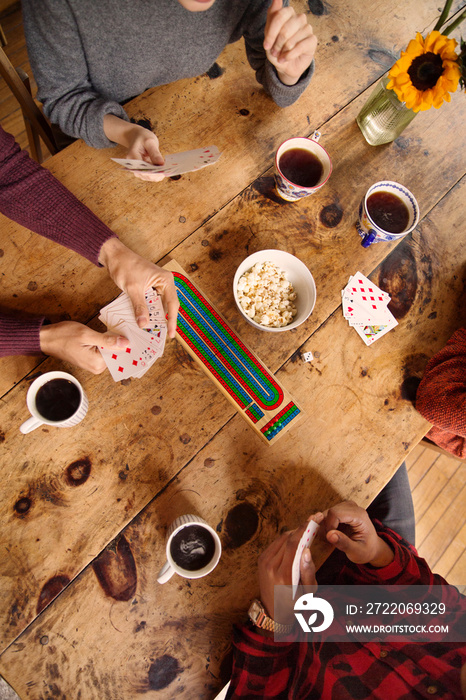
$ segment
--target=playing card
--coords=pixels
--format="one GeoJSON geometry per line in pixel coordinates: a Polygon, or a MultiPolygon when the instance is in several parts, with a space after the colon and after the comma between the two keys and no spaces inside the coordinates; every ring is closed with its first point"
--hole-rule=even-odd
{"type": "Polygon", "coordinates": [[[117,352],[103,348],[99,348],[100,351],[112,376],[115,381],[120,381],[132,375],[133,370],[137,367],[137,359],[130,346],[124,350],[117,352]]]}
{"type": "Polygon", "coordinates": [[[112,158],[112,160],[118,163],[128,170],[154,172],[162,173],[168,177],[171,177],[183,174],[187,172],[192,172],[213,164],[217,162],[221,154],[217,147],[213,145],[208,147],[169,155],[165,156],[165,163],[162,165],[153,165],[142,160],[130,159],[122,159],[112,158]]]}
{"type": "Polygon", "coordinates": [[[124,293],[100,311],[99,318],[110,330],[127,338],[130,345],[123,351],[115,352],[100,347],[100,351],[113,378],[116,382],[129,377],[141,377],[163,353],[167,334],[167,326],[162,302],[159,294],[151,288],[146,291],[145,298],[149,313],[149,327],[140,329],[137,324],[132,303],[128,296],[124,293]]]}
{"type": "Polygon", "coordinates": [[[385,309],[390,300],[389,295],[381,290],[375,285],[368,280],[365,276],[358,272],[351,279],[344,291],[343,299],[356,303],[363,308],[373,313],[381,309],[385,309]]]}
{"type": "Polygon", "coordinates": [[[397,325],[399,324],[392,315],[392,319],[385,325],[376,325],[354,326],[355,329],[367,346],[371,345],[378,339],[384,335],[397,325]]]}
{"type": "Polygon", "coordinates": [[[350,278],[347,285],[342,292],[342,304],[343,314],[350,326],[354,327],[366,345],[370,345],[397,325],[396,319],[387,307],[390,300],[390,296],[371,282],[362,273],[358,272],[350,278]]]}
{"type": "Polygon", "coordinates": [[[380,308],[375,311],[368,310],[367,308],[357,303],[346,300],[342,300],[342,304],[344,317],[348,320],[349,325],[354,326],[358,326],[370,324],[373,325],[385,325],[393,318],[391,313],[386,306],[380,308]]]}
{"type": "Polygon", "coordinates": [[[162,303],[161,298],[152,288],[145,293],[145,299],[148,307],[149,313],[149,325],[153,326],[165,323],[166,321],[165,314],[162,303]]]}
{"type": "Polygon", "coordinates": [[[295,598],[300,578],[300,565],[302,554],[305,548],[310,546],[316,535],[319,528],[319,526],[315,521],[311,520],[308,524],[305,531],[302,536],[298,545],[292,566],[292,597],[295,598]]]}
{"type": "Polygon", "coordinates": [[[351,276],[348,282],[347,287],[351,286],[356,293],[367,294],[376,294],[382,297],[388,302],[390,298],[389,294],[379,288],[366,277],[358,271],[355,275],[351,276]]]}

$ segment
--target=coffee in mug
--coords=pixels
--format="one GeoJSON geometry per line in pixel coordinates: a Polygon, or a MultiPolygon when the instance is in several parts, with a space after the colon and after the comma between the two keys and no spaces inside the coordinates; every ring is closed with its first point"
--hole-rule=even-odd
{"type": "Polygon", "coordinates": [[[158,583],[165,583],[176,573],[185,578],[192,579],[200,578],[211,572],[217,565],[221,555],[221,543],[217,532],[201,518],[195,515],[184,515],[177,518],[170,526],[167,533],[166,553],[167,561],[159,572],[157,578],[158,583]]]}
{"type": "Polygon", "coordinates": [[[320,132],[316,131],[310,138],[296,137],[288,139],[280,145],[275,156],[275,187],[279,196],[286,201],[296,201],[318,191],[328,180],[332,171],[332,164],[329,154],[318,142],[320,138],[320,132]]]}
{"type": "Polygon", "coordinates": [[[323,169],[323,165],[317,155],[302,148],[292,148],[281,155],[279,162],[279,167],[284,176],[291,182],[301,187],[314,187],[319,181],[322,175],[323,169]]]}
{"type": "Polygon", "coordinates": [[[42,417],[50,421],[64,421],[74,415],[79,407],[81,399],[81,393],[77,385],[65,378],[57,378],[51,380],[40,387],[37,392],[35,402],[37,410],[42,417]]]}
{"type": "Polygon", "coordinates": [[[373,222],[382,230],[397,234],[404,232],[408,226],[409,220],[409,210],[400,197],[393,193],[388,191],[376,191],[369,196],[367,200],[367,211],[373,222]]]}
{"type": "Polygon", "coordinates": [[[389,242],[401,239],[415,228],[419,220],[419,206],[413,194],[402,184],[392,181],[379,181],[370,187],[360,203],[358,221],[356,225],[357,230],[362,239],[362,246],[367,247],[375,242],[382,241],[389,242]]]}
{"type": "Polygon", "coordinates": [[[175,563],[183,569],[190,571],[197,571],[207,566],[214,556],[215,552],[215,542],[213,537],[209,531],[203,526],[196,524],[187,525],[178,531],[171,540],[170,549],[171,556],[175,563]]]}
{"type": "Polygon", "coordinates": [[[20,431],[26,434],[44,424],[57,427],[70,427],[80,422],[86,415],[88,408],[88,400],[81,385],[76,378],[67,373],[59,371],[52,371],[42,375],[33,382],[29,388],[26,400],[31,417],[20,426],[20,431]]]}

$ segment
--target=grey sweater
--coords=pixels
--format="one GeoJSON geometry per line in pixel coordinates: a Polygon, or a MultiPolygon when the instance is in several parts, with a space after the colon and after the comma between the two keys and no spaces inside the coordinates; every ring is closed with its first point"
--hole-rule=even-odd
{"type": "Polygon", "coordinates": [[[148,88],[204,73],[209,70],[227,44],[244,37],[248,60],[259,82],[279,106],[288,106],[298,98],[311,79],[313,63],[294,87],[285,86],[281,83],[273,66],[268,62],[262,45],[267,11],[272,0],[217,0],[209,10],[195,13],[184,9],[177,0],[22,0],[24,26],[31,67],[38,86],[38,98],[43,104],[46,115],[68,135],[83,139],[90,145],[98,148],[114,145],[105,137],[102,120],[107,113],[129,120],[121,103],[144,92],[148,88]]]}

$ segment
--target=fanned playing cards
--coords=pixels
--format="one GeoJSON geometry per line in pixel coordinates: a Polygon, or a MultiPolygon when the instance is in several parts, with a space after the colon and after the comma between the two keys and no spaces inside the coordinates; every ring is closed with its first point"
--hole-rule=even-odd
{"type": "Polygon", "coordinates": [[[342,302],[343,314],[350,326],[353,326],[368,347],[397,325],[397,321],[387,307],[391,297],[375,285],[359,271],[354,276],[350,277],[348,284],[342,292],[342,302]]]}
{"type": "Polygon", "coordinates": [[[117,299],[101,309],[99,319],[107,326],[108,330],[127,338],[130,343],[128,347],[117,352],[104,348],[99,348],[103,358],[114,380],[118,381],[131,377],[141,377],[163,353],[167,332],[167,325],[162,302],[157,292],[151,288],[144,293],[149,312],[149,327],[141,329],[137,323],[131,301],[126,293],[122,293],[117,299]]]}
{"type": "Polygon", "coordinates": [[[319,524],[312,520],[310,520],[301,538],[296,551],[292,566],[292,597],[295,598],[300,578],[300,565],[303,552],[306,547],[310,547],[319,529],[319,524]]]}
{"type": "Polygon", "coordinates": [[[142,160],[130,159],[122,159],[112,158],[112,160],[123,166],[125,169],[135,171],[144,171],[163,174],[168,177],[171,177],[189,172],[193,172],[217,162],[221,154],[219,150],[216,146],[212,145],[204,148],[173,154],[165,156],[165,163],[162,165],[153,165],[142,160]]]}

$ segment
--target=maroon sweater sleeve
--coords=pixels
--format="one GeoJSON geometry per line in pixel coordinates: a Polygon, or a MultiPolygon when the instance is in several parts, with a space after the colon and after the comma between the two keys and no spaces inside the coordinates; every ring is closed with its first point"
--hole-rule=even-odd
{"type": "Polygon", "coordinates": [[[40,329],[44,320],[44,317],[23,320],[0,313],[0,357],[15,355],[41,354],[40,341],[40,329]]]}
{"type": "MultiPolygon", "coordinates": [[[[68,190],[47,170],[31,159],[26,152],[21,150],[14,138],[0,127],[0,212],[17,223],[80,254],[94,264],[99,266],[98,257],[103,243],[116,235],[68,190]]],[[[22,320],[0,313],[0,356],[31,354],[41,353],[39,335],[44,318],[22,320]]]]}
{"type": "Polygon", "coordinates": [[[21,150],[14,138],[0,127],[0,211],[9,218],[27,228],[76,252],[97,265],[100,249],[104,242],[116,235],[68,190],[47,170],[31,159],[26,152],[21,150]]]}

